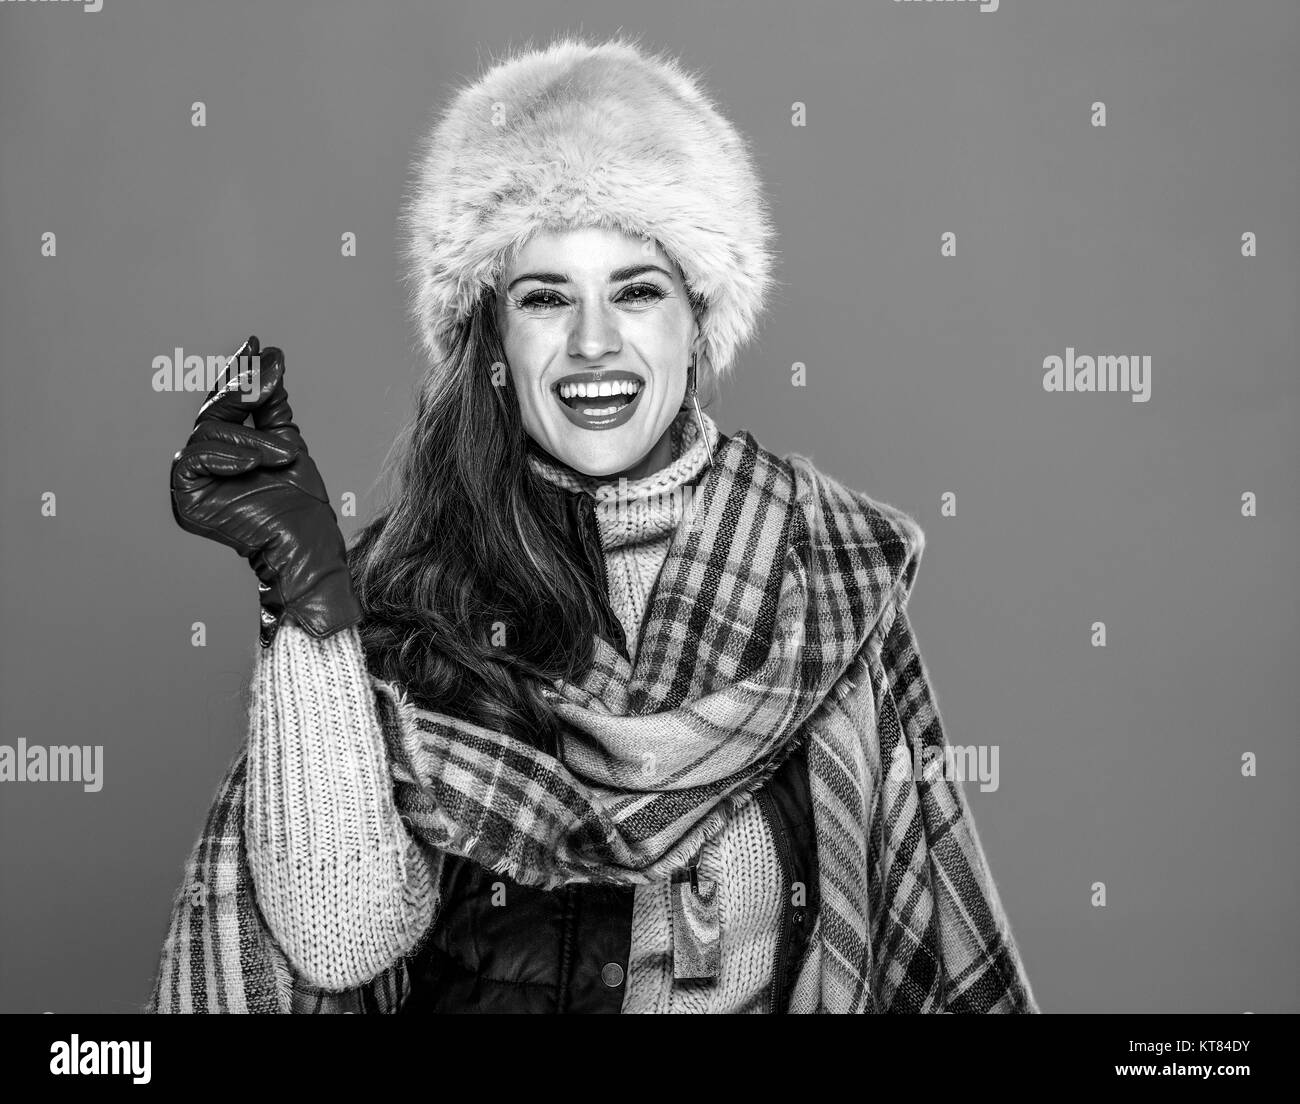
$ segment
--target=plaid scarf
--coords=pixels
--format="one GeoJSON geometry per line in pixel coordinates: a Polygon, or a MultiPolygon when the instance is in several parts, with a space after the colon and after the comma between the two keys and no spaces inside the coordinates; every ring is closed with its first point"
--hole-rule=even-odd
{"type": "MultiPolygon", "coordinates": [[[[432,848],[466,857],[524,883],[551,888],[571,882],[632,884],[666,878],[683,869],[802,741],[807,741],[821,899],[811,950],[817,957],[822,1012],[1038,1011],[958,782],[942,776],[946,739],[905,610],[925,541],[919,526],[899,510],[841,486],[800,457],[777,458],[742,431],[722,444],[680,521],[650,600],[634,665],[599,638],[595,662],[577,683],[557,682],[548,695],[565,728],[558,759],[503,734],[414,706],[400,687],[375,681],[399,811],[417,839],[432,848]],[[901,749],[926,763],[924,777],[894,769],[901,749]]],[[[286,1011],[395,1011],[409,985],[403,961],[368,985],[339,995],[304,986],[260,920],[236,828],[242,821],[243,761],[236,759],[192,861],[194,886],[225,874],[226,897],[198,924],[179,896],[150,1011],[262,1008],[286,1011]]]]}

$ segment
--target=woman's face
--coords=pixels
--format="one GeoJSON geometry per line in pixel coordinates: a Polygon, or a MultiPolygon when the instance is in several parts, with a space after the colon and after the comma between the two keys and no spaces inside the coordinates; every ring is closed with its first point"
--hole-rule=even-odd
{"type": "Polygon", "coordinates": [[[659,246],[616,230],[595,227],[535,233],[508,263],[498,298],[498,323],[527,434],[550,455],[577,471],[594,476],[645,475],[668,462],[665,434],[683,403],[689,362],[699,334],[680,271],[659,246]]]}

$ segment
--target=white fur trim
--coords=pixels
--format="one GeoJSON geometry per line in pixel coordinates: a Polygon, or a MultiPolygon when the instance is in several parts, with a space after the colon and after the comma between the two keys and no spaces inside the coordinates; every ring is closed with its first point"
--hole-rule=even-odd
{"type": "Polygon", "coordinates": [[[689,288],[708,303],[701,324],[706,363],[717,376],[730,371],[738,347],[752,336],[773,281],[770,216],[745,138],[724,118],[693,76],[668,54],[650,55],[623,35],[598,44],[564,35],[542,50],[523,47],[456,93],[420,144],[402,216],[403,252],[412,313],[425,353],[436,362],[445,354],[456,324],[468,316],[483,287],[494,286],[511,251],[540,228],[604,226],[654,238],[680,266],[689,288]]]}

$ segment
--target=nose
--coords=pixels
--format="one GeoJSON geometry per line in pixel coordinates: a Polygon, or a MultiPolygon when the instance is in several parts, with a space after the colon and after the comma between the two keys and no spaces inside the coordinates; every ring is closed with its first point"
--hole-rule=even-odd
{"type": "Polygon", "coordinates": [[[598,361],[621,350],[621,334],[616,310],[604,301],[594,304],[582,303],[574,314],[574,319],[569,336],[569,355],[592,361],[598,361]]]}

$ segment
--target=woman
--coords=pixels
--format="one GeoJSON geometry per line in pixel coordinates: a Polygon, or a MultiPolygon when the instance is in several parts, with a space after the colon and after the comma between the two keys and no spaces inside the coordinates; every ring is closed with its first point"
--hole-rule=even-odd
{"type": "Polygon", "coordinates": [[[430,366],[401,459],[401,486],[391,505],[346,551],[324,487],[292,418],[279,349],[261,349],[255,402],[217,393],[173,464],[173,506],[182,528],[235,546],[259,574],[263,625],[247,742],[224,780],[177,897],[151,1011],[1034,1012],[1037,1008],[960,790],[928,761],[947,744],[905,609],[925,539],[911,517],[823,476],[804,457],[775,457],[744,431],[727,438],[700,408],[695,387],[728,372],[772,285],[769,217],[745,142],[678,63],[621,38],[596,45],[572,38],[510,57],[460,93],[429,134],[404,219],[414,311],[430,366]]]}

